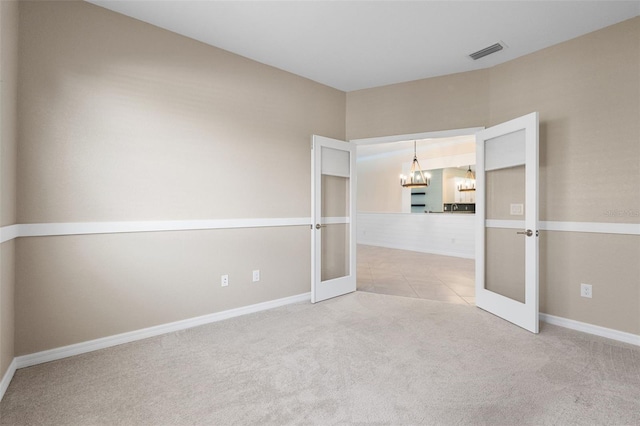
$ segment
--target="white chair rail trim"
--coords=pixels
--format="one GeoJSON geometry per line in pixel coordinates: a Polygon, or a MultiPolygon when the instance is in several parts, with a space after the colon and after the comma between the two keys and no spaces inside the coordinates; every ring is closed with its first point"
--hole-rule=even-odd
{"type": "Polygon", "coordinates": [[[202,230],[271,227],[298,226],[309,226],[311,222],[310,217],[300,217],[296,218],[257,218],[175,221],[134,221],[112,222],[88,222],[17,224],[0,228],[0,243],[20,237],[58,236],[67,235],[105,234],[116,233],[151,232],[166,231],[202,230]]]}
{"type": "MultiPolygon", "coordinates": [[[[17,224],[0,227],[0,244],[21,237],[55,236],[147,232],[224,229],[295,226],[309,226],[311,222],[311,217],[298,217],[296,218],[258,218],[176,221],[138,221],[104,222],[41,223],[27,224],[17,224]]],[[[640,224],[585,222],[540,221],[540,229],[546,231],[640,235],[640,224]]],[[[517,221],[488,221],[490,226],[496,226],[519,227],[517,221]]]]}

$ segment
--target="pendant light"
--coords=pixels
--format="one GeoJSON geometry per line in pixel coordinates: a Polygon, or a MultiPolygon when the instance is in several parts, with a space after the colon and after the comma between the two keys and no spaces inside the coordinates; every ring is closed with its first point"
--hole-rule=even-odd
{"type": "Polygon", "coordinates": [[[469,164],[469,167],[467,171],[463,182],[459,184],[458,185],[458,191],[462,192],[469,191],[474,191],[476,190],[475,185],[476,181],[475,179],[475,175],[471,169],[469,164]]]}
{"type": "Polygon", "coordinates": [[[426,179],[418,161],[417,156],[416,145],[416,141],[414,141],[414,156],[411,167],[409,176],[400,175],[400,182],[403,187],[408,188],[426,187],[430,184],[427,178],[426,179]]]}

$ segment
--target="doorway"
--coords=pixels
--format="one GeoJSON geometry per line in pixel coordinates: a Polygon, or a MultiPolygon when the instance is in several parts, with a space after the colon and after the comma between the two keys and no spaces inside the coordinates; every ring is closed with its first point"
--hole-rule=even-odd
{"type": "Polygon", "coordinates": [[[469,169],[475,171],[475,133],[477,128],[351,141],[357,143],[357,223],[357,264],[358,290],[467,305],[475,305],[474,249],[474,217],[472,207],[475,201],[472,192],[458,191],[469,169]],[[428,176],[430,187],[425,188],[405,189],[400,185],[399,174],[407,174],[414,154],[414,141],[416,141],[416,153],[421,167],[428,176]]]}

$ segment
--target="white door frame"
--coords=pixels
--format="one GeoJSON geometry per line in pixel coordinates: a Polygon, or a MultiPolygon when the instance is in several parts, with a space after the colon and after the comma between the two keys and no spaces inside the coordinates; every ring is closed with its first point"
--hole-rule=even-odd
{"type": "Polygon", "coordinates": [[[539,199],[538,175],[539,163],[539,117],[537,111],[491,127],[477,133],[477,154],[476,172],[477,185],[476,202],[476,305],[533,333],[539,333],[539,241],[538,237],[539,227],[538,209],[539,199]],[[514,233],[523,234],[525,249],[525,302],[522,303],[486,289],[485,284],[485,229],[490,227],[512,229],[514,233]],[[487,220],[485,208],[486,197],[485,169],[493,170],[512,166],[513,165],[525,165],[526,182],[525,193],[524,220],[487,220]],[[517,132],[522,130],[526,131],[522,151],[508,147],[519,147],[510,139],[501,145],[501,156],[498,163],[490,167],[485,167],[485,141],[517,132]]]}
{"type": "MultiPolygon", "coordinates": [[[[370,145],[397,142],[411,140],[430,139],[447,138],[461,136],[474,135],[485,127],[468,128],[406,134],[356,139],[347,141],[355,147],[352,165],[353,184],[355,184],[357,173],[357,163],[355,160],[358,145],[370,145]]],[[[317,262],[315,258],[315,253],[317,250],[317,239],[319,236],[315,231],[317,212],[312,210],[312,269],[312,288],[311,295],[313,303],[323,299],[323,297],[317,298],[315,285],[320,282],[317,262]]],[[[357,198],[357,185],[352,189],[353,207],[351,220],[353,236],[354,249],[356,245],[355,237],[356,219],[357,212],[355,208],[355,202],[357,198]]],[[[319,165],[312,158],[312,200],[315,200],[317,189],[314,182],[316,169],[319,165]]],[[[357,279],[356,274],[356,268],[354,264],[351,273],[354,279],[357,279]]],[[[355,259],[355,249],[352,257],[355,259]]]]}
{"type": "Polygon", "coordinates": [[[311,169],[312,173],[311,186],[312,202],[311,247],[312,275],[311,302],[314,303],[356,291],[357,276],[356,267],[356,150],[355,144],[312,134],[312,148],[311,169]],[[322,235],[325,227],[340,224],[347,224],[349,228],[348,237],[348,274],[346,275],[322,281],[322,235]],[[338,176],[349,179],[348,190],[349,196],[348,217],[322,217],[322,175],[338,176]],[[346,153],[348,157],[345,163],[341,155],[346,153]]]}
{"type": "Polygon", "coordinates": [[[378,137],[374,137],[348,140],[351,142],[357,145],[370,145],[406,141],[426,139],[448,138],[452,137],[461,136],[474,135],[479,131],[484,129],[486,127],[471,127],[473,128],[454,129],[450,130],[426,132],[378,137]]]}

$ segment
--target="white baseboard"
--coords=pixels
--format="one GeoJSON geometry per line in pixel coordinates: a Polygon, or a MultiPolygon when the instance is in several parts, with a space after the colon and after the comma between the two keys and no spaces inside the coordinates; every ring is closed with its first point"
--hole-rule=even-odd
{"type": "Polygon", "coordinates": [[[15,357],[10,364],[1,381],[0,382],[0,401],[1,401],[16,371],[17,367],[17,363],[15,357]]]}
{"type": "Polygon", "coordinates": [[[262,311],[282,306],[310,300],[310,292],[297,295],[215,313],[152,327],[80,343],[17,357],[14,360],[14,368],[22,368],[94,351],[122,344],[136,341],[164,334],[182,330],[243,315],[262,311]]]}
{"type": "Polygon", "coordinates": [[[539,314],[541,320],[550,324],[556,325],[574,330],[583,332],[638,346],[640,346],[640,335],[633,334],[599,326],[564,318],[542,313],[539,314]]]}

